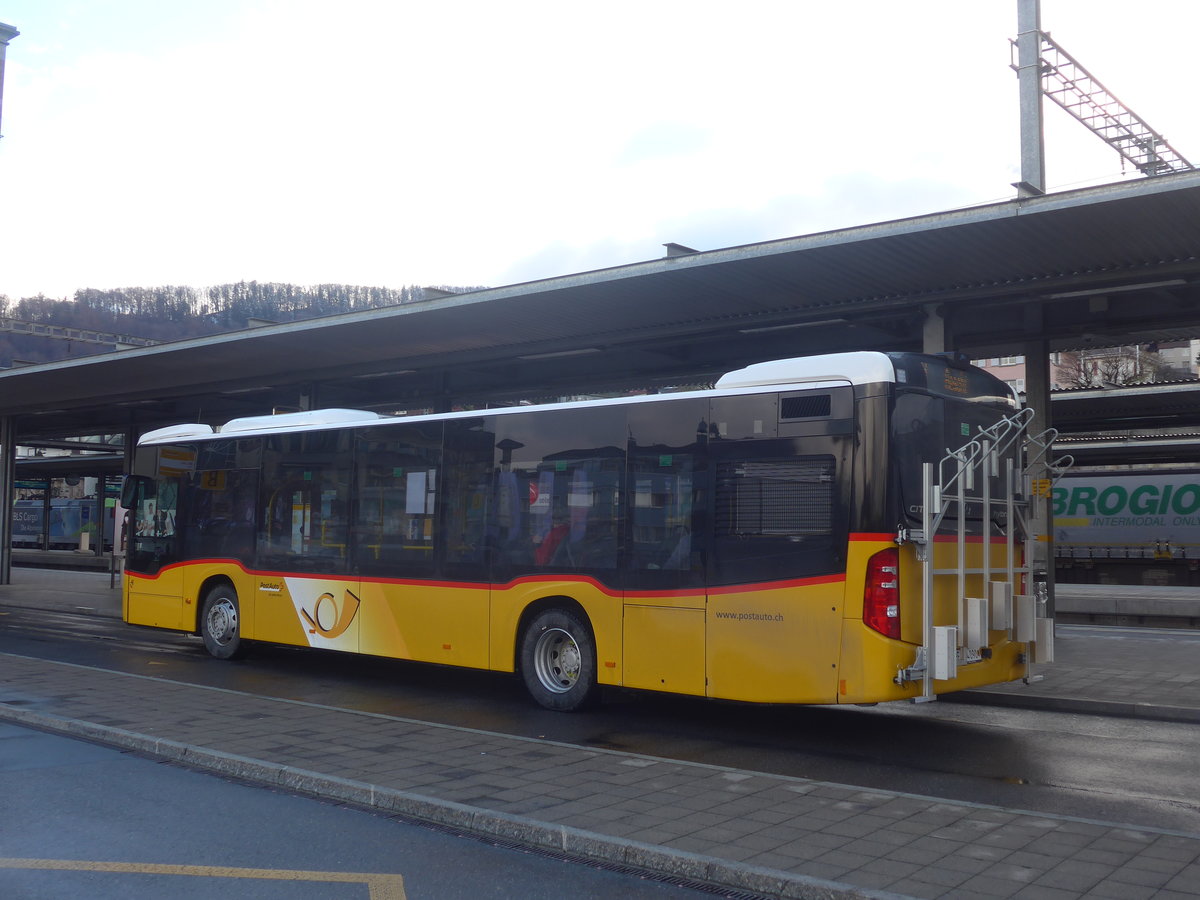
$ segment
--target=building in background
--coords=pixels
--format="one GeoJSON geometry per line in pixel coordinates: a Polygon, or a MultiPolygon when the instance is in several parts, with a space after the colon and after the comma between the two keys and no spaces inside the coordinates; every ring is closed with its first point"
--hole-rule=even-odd
{"type": "MultiPolygon", "coordinates": [[[[1050,354],[1052,390],[1059,390],[1129,384],[1146,384],[1195,379],[1200,369],[1196,361],[1200,350],[1200,340],[1180,341],[1065,351],[1050,354]]],[[[976,359],[973,364],[987,370],[1004,381],[1021,394],[1025,391],[1025,359],[1022,355],[976,359]]]]}

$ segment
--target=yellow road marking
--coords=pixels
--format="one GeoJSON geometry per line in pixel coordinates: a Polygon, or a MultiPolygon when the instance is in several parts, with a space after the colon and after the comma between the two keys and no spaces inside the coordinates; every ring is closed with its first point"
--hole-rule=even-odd
{"type": "Polygon", "coordinates": [[[0,858],[0,868],[40,870],[75,871],[208,877],[362,884],[367,886],[370,900],[406,900],[402,876],[394,874],[330,872],[164,864],[36,859],[0,858]]]}

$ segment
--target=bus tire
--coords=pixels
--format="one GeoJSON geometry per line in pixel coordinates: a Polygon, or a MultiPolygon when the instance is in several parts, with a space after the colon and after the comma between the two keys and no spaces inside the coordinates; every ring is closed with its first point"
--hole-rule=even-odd
{"type": "Polygon", "coordinates": [[[538,613],[522,634],[520,659],[522,676],[528,691],[536,702],[547,709],[558,711],[574,711],[589,705],[598,694],[595,642],[587,622],[580,614],[565,608],[551,608],[538,613]]]}
{"type": "Polygon", "coordinates": [[[203,602],[200,619],[200,633],[209,654],[218,659],[233,659],[244,656],[249,644],[240,637],[240,609],[235,589],[230,584],[218,584],[208,591],[203,602]]]}

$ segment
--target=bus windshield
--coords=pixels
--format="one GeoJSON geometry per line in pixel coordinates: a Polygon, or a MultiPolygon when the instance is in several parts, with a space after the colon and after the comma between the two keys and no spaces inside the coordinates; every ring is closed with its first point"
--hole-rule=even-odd
{"type": "MultiPolygon", "coordinates": [[[[941,360],[926,358],[904,360],[907,365],[897,364],[897,388],[892,419],[892,463],[901,514],[911,524],[921,519],[921,464],[928,462],[937,465],[947,454],[960,448],[1015,409],[1015,400],[1004,383],[979,369],[955,367],[941,360]]],[[[978,530],[979,510],[969,505],[966,518],[977,520],[973,530],[978,530]]],[[[1001,496],[1002,469],[993,486],[992,496],[1001,496]]]]}

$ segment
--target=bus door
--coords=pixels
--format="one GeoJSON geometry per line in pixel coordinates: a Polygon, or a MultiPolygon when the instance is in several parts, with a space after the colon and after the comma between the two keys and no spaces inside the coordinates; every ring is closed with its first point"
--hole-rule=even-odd
{"type": "Polygon", "coordinates": [[[358,578],[350,575],[349,556],[352,462],[349,433],[332,430],[273,436],[263,440],[257,554],[252,603],[243,598],[243,617],[251,623],[245,636],[263,640],[358,652],[361,592],[358,578]]]}
{"type": "Polygon", "coordinates": [[[627,570],[624,597],[624,685],[631,687],[704,696],[705,690],[705,599],[702,543],[694,530],[694,500],[702,470],[697,469],[695,455],[665,447],[661,453],[630,455],[630,505],[627,570]]]}
{"type": "Polygon", "coordinates": [[[846,573],[849,479],[853,434],[853,399],[850,387],[723,398],[712,400],[708,453],[712,490],[712,523],[707,585],[707,669],[709,696],[764,702],[835,702],[846,573]]]}
{"type": "Polygon", "coordinates": [[[486,500],[491,472],[492,439],[467,423],[398,423],[361,430],[356,437],[355,567],[362,579],[361,652],[377,655],[480,668],[488,664],[488,623],[489,593],[485,563],[486,500]]]}
{"type": "Polygon", "coordinates": [[[684,398],[628,407],[627,507],[625,545],[622,685],[631,687],[704,696],[706,689],[705,656],[705,561],[708,512],[706,496],[708,400],[684,398]]]}
{"type": "Polygon", "coordinates": [[[183,583],[183,567],[174,564],[180,562],[179,541],[176,527],[182,478],[194,469],[196,454],[193,448],[177,446],[139,448],[135,469],[139,473],[127,479],[122,501],[130,516],[127,533],[127,543],[124,618],[129,623],[176,629],[190,629],[192,624],[184,622],[183,583]]]}

